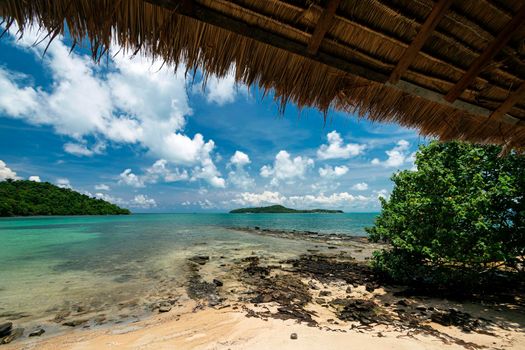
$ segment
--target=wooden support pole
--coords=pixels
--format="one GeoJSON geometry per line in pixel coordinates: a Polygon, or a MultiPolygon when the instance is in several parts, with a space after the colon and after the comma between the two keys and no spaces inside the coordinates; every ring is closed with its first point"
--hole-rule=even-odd
{"type": "Polygon", "coordinates": [[[397,83],[415,59],[421,49],[449,8],[453,1],[454,0],[441,0],[432,8],[431,12],[421,27],[421,28],[403,55],[390,75],[389,82],[393,84],[397,83]]]}
{"type": "Polygon", "coordinates": [[[307,50],[309,54],[315,55],[318,51],[321,43],[332,23],[337,9],[341,1],[342,0],[329,0],[327,6],[323,11],[316,26],[313,34],[309,43],[307,50]]]}
{"type": "Polygon", "coordinates": [[[515,104],[521,101],[525,101],[525,82],[523,82],[518,88],[517,90],[513,91],[503,103],[491,114],[489,118],[494,121],[500,121],[512,108],[515,104]]]}
{"type": "Polygon", "coordinates": [[[494,57],[499,52],[500,52],[510,39],[515,30],[519,28],[525,21],[525,5],[522,5],[515,16],[507,24],[497,36],[485,49],[482,53],[470,66],[468,70],[450,91],[446,94],[445,99],[450,102],[452,102],[456,100],[479,74],[482,70],[494,57]]]}

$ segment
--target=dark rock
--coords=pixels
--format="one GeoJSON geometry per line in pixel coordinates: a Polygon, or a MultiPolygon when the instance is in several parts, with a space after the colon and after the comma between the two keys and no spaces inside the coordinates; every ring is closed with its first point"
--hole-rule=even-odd
{"type": "Polygon", "coordinates": [[[490,321],[484,319],[478,318],[480,319],[473,318],[470,314],[460,311],[456,309],[450,309],[447,311],[436,311],[431,314],[430,319],[434,322],[440,324],[444,326],[454,326],[460,328],[464,332],[478,332],[482,331],[488,334],[487,330],[490,325],[490,321]]]}
{"type": "Polygon", "coordinates": [[[165,313],[170,311],[171,310],[171,306],[169,305],[161,305],[158,310],[159,313],[165,313]]]}
{"type": "Polygon", "coordinates": [[[45,333],[45,330],[42,328],[37,328],[36,330],[32,331],[29,335],[29,337],[38,337],[45,333]]]}
{"type": "Polygon", "coordinates": [[[188,259],[188,260],[195,263],[200,265],[204,265],[210,260],[209,256],[194,256],[188,259]]]}
{"type": "Polygon", "coordinates": [[[213,281],[212,281],[217,287],[221,287],[223,286],[223,282],[221,280],[217,279],[213,279],[213,281]]]}
{"type": "Polygon", "coordinates": [[[70,327],[76,327],[80,325],[84,324],[88,322],[88,319],[75,319],[77,320],[73,320],[62,323],[62,325],[70,327]]]}
{"type": "Polygon", "coordinates": [[[308,283],[308,285],[311,289],[315,290],[319,290],[319,288],[311,279],[308,283]]]}
{"type": "Polygon", "coordinates": [[[333,295],[332,294],[332,292],[327,290],[322,290],[324,291],[320,291],[319,296],[320,297],[324,297],[333,295]]]}
{"type": "Polygon", "coordinates": [[[402,299],[400,300],[398,300],[396,304],[401,306],[405,306],[405,307],[409,305],[407,301],[408,300],[402,299]]]}
{"type": "Polygon", "coordinates": [[[349,285],[346,289],[346,293],[348,294],[352,293],[352,287],[350,286],[349,285]]]}
{"type": "Polygon", "coordinates": [[[72,313],[69,311],[59,311],[61,312],[57,313],[52,321],[58,323],[59,323],[65,320],[65,318],[69,316],[72,313]]]}
{"type": "Polygon", "coordinates": [[[11,330],[10,334],[0,339],[0,344],[6,344],[10,343],[19,338],[23,335],[24,331],[24,329],[22,328],[16,328],[11,330]]]}
{"type": "Polygon", "coordinates": [[[94,321],[97,325],[101,325],[105,323],[107,319],[105,316],[102,315],[97,317],[94,320],[94,321]]]}
{"type": "Polygon", "coordinates": [[[376,289],[376,286],[374,285],[367,284],[366,283],[365,288],[366,291],[371,293],[372,292],[376,289]]]}
{"type": "Polygon", "coordinates": [[[298,339],[298,337],[296,333],[291,333],[290,338],[290,339],[294,340],[298,339]]]}
{"type": "Polygon", "coordinates": [[[12,329],[12,322],[8,322],[6,323],[0,324],[0,337],[2,337],[6,336],[10,334],[12,329]]]}

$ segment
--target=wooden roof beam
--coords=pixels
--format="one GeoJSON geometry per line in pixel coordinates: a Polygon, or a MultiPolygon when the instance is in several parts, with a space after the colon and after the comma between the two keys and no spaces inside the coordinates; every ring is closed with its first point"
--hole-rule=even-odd
{"type": "Polygon", "coordinates": [[[307,48],[308,53],[314,55],[318,52],[320,45],[331,25],[335,16],[335,13],[341,1],[342,0],[329,0],[327,6],[323,11],[319,19],[307,48]]]}
{"type": "Polygon", "coordinates": [[[501,51],[510,39],[515,30],[519,28],[525,21],[525,5],[522,5],[515,16],[507,24],[497,36],[485,49],[482,53],[470,66],[468,70],[456,84],[447,94],[445,98],[448,102],[452,102],[456,100],[473,81],[487,64],[494,58],[497,53],[501,51]]]}
{"type": "Polygon", "coordinates": [[[518,88],[518,89],[511,93],[505,101],[491,114],[489,118],[495,121],[499,121],[512,109],[514,105],[521,101],[525,100],[525,81],[518,88]]]}
{"type": "Polygon", "coordinates": [[[393,84],[397,83],[415,59],[421,49],[449,8],[453,1],[454,0],[440,0],[432,9],[429,15],[421,27],[421,28],[403,55],[390,75],[389,82],[393,84]]]}

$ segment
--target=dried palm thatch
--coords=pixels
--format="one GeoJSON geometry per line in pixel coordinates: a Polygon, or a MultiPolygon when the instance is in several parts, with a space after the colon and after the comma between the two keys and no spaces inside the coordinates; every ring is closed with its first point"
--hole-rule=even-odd
{"type": "Polygon", "coordinates": [[[237,82],[256,87],[271,91],[282,108],[290,101],[301,107],[312,106],[326,113],[330,108],[357,113],[362,117],[381,122],[396,122],[405,126],[418,128],[422,134],[438,137],[443,140],[460,139],[483,143],[495,143],[517,148],[525,148],[525,30],[522,17],[514,14],[525,14],[522,0],[438,0],[325,0],[9,0],[0,0],[0,14],[8,28],[15,22],[22,32],[32,24],[42,26],[53,38],[68,31],[75,43],[89,40],[94,59],[99,59],[115,43],[130,52],[151,56],[172,65],[185,65],[189,71],[201,70],[206,74],[225,75],[233,68],[237,82]],[[500,40],[513,19],[516,25],[505,35],[505,44],[484,61],[481,69],[475,73],[465,89],[459,89],[458,101],[450,102],[444,98],[469,71],[489,47],[500,40]],[[402,74],[399,82],[392,81],[390,75],[417,40],[418,33],[424,33],[436,6],[448,2],[402,74]],[[331,14],[325,10],[331,6],[337,10],[331,14]]]}

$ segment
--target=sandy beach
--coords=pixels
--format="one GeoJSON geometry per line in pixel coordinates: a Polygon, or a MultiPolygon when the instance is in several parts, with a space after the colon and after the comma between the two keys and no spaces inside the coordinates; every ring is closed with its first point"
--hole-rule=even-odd
{"type": "Polygon", "coordinates": [[[512,302],[477,300],[459,302],[442,298],[407,293],[403,287],[383,285],[366,264],[371,252],[381,246],[369,243],[363,238],[346,237],[342,235],[321,235],[314,232],[292,232],[247,228],[238,230],[239,234],[257,235],[310,242],[312,246],[304,254],[292,259],[285,259],[267,252],[234,251],[231,257],[208,255],[194,255],[187,259],[188,275],[184,286],[170,292],[171,297],[152,304],[152,316],[116,322],[102,322],[100,314],[98,324],[81,312],[64,315],[64,319],[54,318],[51,323],[66,325],[51,333],[17,340],[1,347],[5,349],[311,349],[470,349],[525,349],[525,316],[522,296],[516,296],[512,302]]]}

